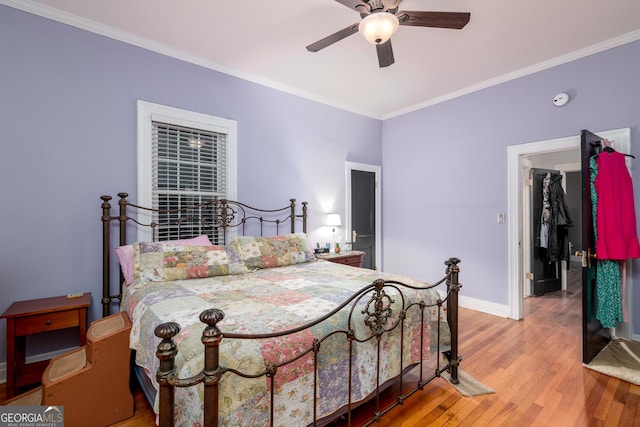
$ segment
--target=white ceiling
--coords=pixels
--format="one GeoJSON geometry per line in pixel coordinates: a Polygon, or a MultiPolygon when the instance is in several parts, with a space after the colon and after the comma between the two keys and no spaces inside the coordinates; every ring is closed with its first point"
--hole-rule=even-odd
{"type": "Polygon", "coordinates": [[[262,84],[364,115],[381,119],[391,117],[631,41],[640,39],[640,0],[404,0],[399,10],[459,11],[472,13],[469,24],[461,30],[401,26],[392,38],[395,64],[381,70],[378,66],[375,48],[357,33],[316,53],[307,52],[305,46],[358,21],[360,17],[356,12],[332,0],[0,0],[5,4],[262,84]]]}

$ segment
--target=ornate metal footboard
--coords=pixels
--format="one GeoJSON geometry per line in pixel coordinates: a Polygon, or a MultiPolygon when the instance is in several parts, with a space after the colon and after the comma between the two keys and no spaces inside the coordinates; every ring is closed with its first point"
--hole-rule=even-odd
{"type": "Polygon", "coordinates": [[[173,339],[180,332],[180,326],[174,322],[160,324],[155,330],[156,336],[162,339],[156,353],[160,363],[156,376],[160,388],[159,392],[160,426],[172,426],[174,422],[174,393],[176,387],[189,387],[204,383],[204,426],[218,426],[219,385],[224,376],[235,375],[245,378],[267,377],[270,393],[270,425],[274,425],[274,383],[279,370],[309,354],[313,361],[313,425],[318,424],[318,356],[325,341],[331,337],[342,336],[349,348],[348,398],[334,416],[345,414],[348,424],[352,424],[352,412],[356,405],[352,400],[353,349],[355,344],[372,341],[376,347],[377,354],[376,361],[376,389],[369,397],[375,399],[375,411],[365,425],[371,424],[393,408],[418,391],[423,389],[424,385],[448,370],[455,384],[458,380],[458,293],[461,286],[458,280],[460,259],[451,258],[446,261],[446,276],[436,284],[426,287],[415,287],[395,281],[378,280],[362,289],[328,314],[307,324],[286,331],[264,334],[251,334],[223,333],[217,324],[224,319],[224,313],[217,309],[208,309],[201,313],[200,320],[206,324],[201,339],[205,348],[204,367],[199,373],[189,378],[179,378],[176,373],[175,359],[178,349],[173,339]],[[220,343],[225,339],[253,340],[278,338],[291,335],[312,327],[332,317],[344,309],[349,311],[346,329],[333,331],[321,337],[314,338],[313,344],[293,357],[280,363],[266,361],[264,371],[247,373],[220,365],[220,343]],[[381,407],[380,396],[383,380],[381,376],[381,344],[386,334],[399,333],[400,374],[397,380],[400,385],[395,401],[386,407],[381,407]],[[443,314],[446,310],[446,320],[450,333],[450,349],[445,352],[446,362],[437,357],[436,366],[432,375],[423,375],[424,345],[426,330],[424,321],[429,309],[437,306],[437,348],[441,349],[441,328],[445,323],[443,314]],[[411,366],[404,366],[405,319],[409,310],[418,310],[420,318],[420,352],[418,366],[418,380],[405,391],[405,374],[411,366]],[[435,304],[428,304],[423,301],[407,303],[405,296],[406,289],[426,290],[439,285],[446,282],[447,293],[444,299],[439,298],[435,304]],[[361,321],[368,332],[365,336],[357,336],[356,329],[363,326],[354,323],[361,321]]]}

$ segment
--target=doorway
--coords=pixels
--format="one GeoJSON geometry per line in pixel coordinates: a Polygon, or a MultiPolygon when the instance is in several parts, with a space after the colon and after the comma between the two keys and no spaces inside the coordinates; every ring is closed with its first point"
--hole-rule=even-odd
{"type": "MultiPolygon", "coordinates": [[[[522,171],[522,267],[523,298],[544,293],[535,289],[542,281],[549,280],[550,276],[545,278],[540,265],[539,242],[540,238],[536,234],[540,229],[540,207],[535,204],[541,203],[541,196],[535,197],[540,192],[533,188],[540,183],[534,178],[535,170],[547,170],[562,177],[561,185],[566,195],[565,199],[574,225],[569,227],[567,237],[570,255],[581,248],[581,231],[582,227],[581,216],[581,174],[580,149],[569,149],[563,151],[521,155],[522,171]]],[[[567,276],[571,261],[578,262],[581,258],[574,256],[570,256],[567,260],[562,260],[554,265],[554,281],[560,282],[553,289],[567,290],[567,276]]]]}
{"type": "MultiPolygon", "coordinates": [[[[581,229],[581,224],[575,220],[567,206],[572,199],[578,202],[578,207],[581,199],[581,187],[574,191],[570,191],[566,184],[566,172],[558,170],[556,166],[546,167],[537,167],[541,164],[535,158],[532,162],[533,166],[526,180],[530,185],[531,211],[527,216],[531,228],[528,233],[523,232],[523,247],[529,247],[529,259],[523,258],[523,264],[529,261],[530,265],[525,270],[525,296],[530,295],[539,296],[543,294],[562,290],[566,290],[566,273],[569,266],[569,248],[571,244],[568,231],[575,228],[581,229]],[[561,224],[556,223],[560,219],[561,224]]],[[[569,155],[579,160],[580,153],[576,150],[569,150],[551,154],[548,164],[557,162],[556,156],[569,155]]],[[[523,218],[523,228],[525,223],[523,218]]]]}
{"type": "MultiPolygon", "coordinates": [[[[524,295],[523,227],[522,215],[523,193],[522,188],[523,182],[522,159],[529,155],[548,154],[580,149],[580,135],[570,137],[517,145],[508,147],[508,218],[512,219],[508,222],[508,263],[509,317],[513,319],[524,319],[523,305],[524,295]]],[[[599,131],[597,134],[614,142],[615,147],[622,152],[629,152],[630,146],[630,128],[608,131],[599,131]]],[[[620,336],[627,337],[631,335],[631,329],[633,313],[629,312],[629,322],[620,325],[620,329],[615,332],[620,336]]],[[[632,284],[630,283],[632,276],[630,271],[631,263],[627,263],[627,301],[630,301],[632,284]]],[[[580,248],[574,248],[577,252],[580,248]]]]}
{"type": "Polygon", "coordinates": [[[365,252],[363,259],[363,267],[377,270],[381,269],[381,195],[380,180],[381,166],[350,162],[346,162],[346,211],[345,242],[350,242],[352,250],[361,250],[365,252]]]}

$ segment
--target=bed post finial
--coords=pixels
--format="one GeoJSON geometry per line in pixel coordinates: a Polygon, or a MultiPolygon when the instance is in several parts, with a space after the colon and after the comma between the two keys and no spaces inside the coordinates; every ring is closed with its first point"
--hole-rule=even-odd
{"type": "Polygon", "coordinates": [[[121,198],[118,202],[120,209],[119,215],[120,227],[120,245],[124,245],[127,243],[126,240],[126,207],[128,203],[126,199],[129,193],[121,192],[117,195],[121,198]]]}
{"type": "MultiPolygon", "coordinates": [[[[127,238],[126,234],[127,224],[127,215],[126,211],[128,203],[126,199],[128,197],[128,193],[124,192],[121,192],[117,195],[121,198],[118,202],[119,206],[119,246],[127,245],[127,238]]],[[[118,295],[120,299],[123,292],[122,285],[124,282],[124,277],[121,269],[118,270],[120,271],[119,278],[119,290],[118,295]]]]}
{"type": "Polygon", "coordinates": [[[201,340],[205,348],[204,375],[204,401],[209,403],[204,408],[204,426],[218,426],[218,420],[219,382],[226,369],[219,367],[219,346],[223,335],[216,324],[224,318],[224,311],[215,308],[206,310],[200,314],[200,321],[207,325],[203,331],[201,340]]]}
{"type": "Polygon", "coordinates": [[[174,388],[170,381],[175,377],[175,357],[178,352],[177,347],[173,339],[180,331],[180,326],[174,322],[167,322],[159,325],[154,329],[154,334],[163,340],[158,345],[156,355],[160,362],[156,375],[159,387],[159,412],[160,410],[159,424],[161,427],[174,426],[174,388]]]}
{"type": "Polygon", "coordinates": [[[308,202],[302,202],[302,208],[303,228],[303,232],[306,233],[307,231],[307,208],[308,202]]]}
{"type": "Polygon", "coordinates": [[[103,297],[101,301],[103,308],[103,317],[109,316],[110,302],[110,241],[110,223],[112,219],[110,215],[111,207],[109,201],[113,198],[108,195],[103,195],[99,197],[103,201],[101,206],[102,210],[103,238],[103,297]]]}
{"type": "Polygon", "coordinates": [[[451,353],[449,358],[451,382],[455,384],[459,384],[458,373],[458,367],[460,359],[458,352],[458,296],[461,285],[458,280],[458,276],[460,269],[458,265],[461,262],[459,258],[452,257],[445,261],[447,277],[446,283],[448,292],[447,315],[447,320],[450,327],[451,339],[451,353]]]}
{"type": "Polygon", "coordinates": [[[291,197],[290,202],[291,216],[291,233],[295,233],[296,212],[295,208],[296,204],[296,199],[291,197]]]}

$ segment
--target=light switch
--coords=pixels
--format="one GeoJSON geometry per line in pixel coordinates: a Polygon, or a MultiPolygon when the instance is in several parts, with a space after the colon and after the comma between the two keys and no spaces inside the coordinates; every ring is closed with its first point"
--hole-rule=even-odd
{"type": "Polygon", "coordinates": [[[497,216],[497,223],[499,224],[503,224],[505,221],[505,214],[503,213],[498,213],[497,216]]]}

